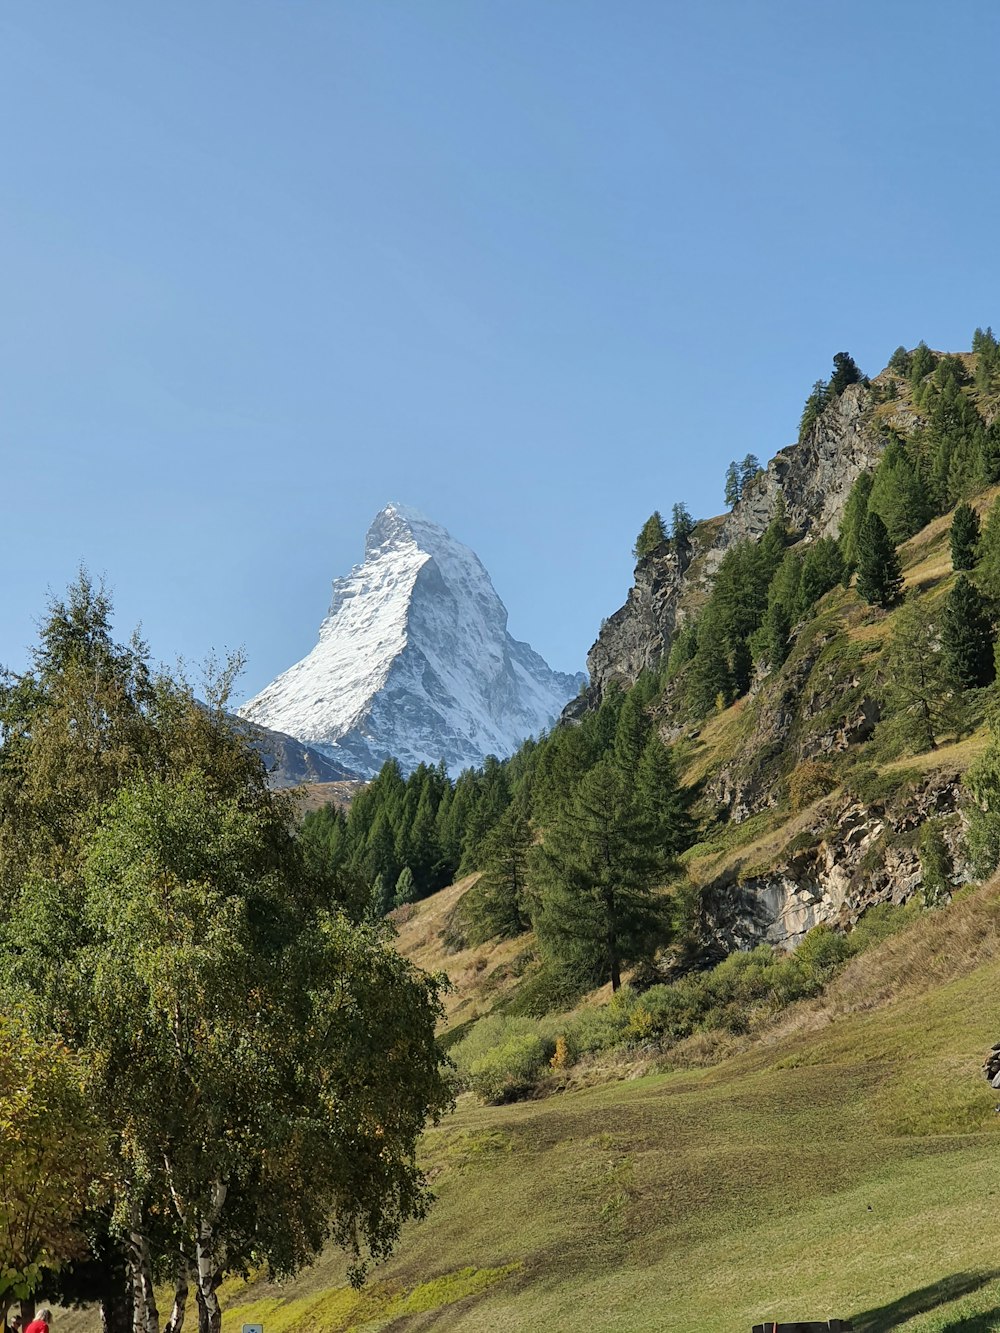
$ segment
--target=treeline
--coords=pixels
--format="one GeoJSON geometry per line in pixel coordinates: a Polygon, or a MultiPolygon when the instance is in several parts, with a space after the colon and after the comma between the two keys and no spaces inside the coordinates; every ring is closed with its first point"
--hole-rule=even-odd
{"type": "Polygon", "coordinates": [[[406,779],[391,760],[345,811],[329,807],[305,816],[302,842],[337,878],[360,885],[375,917],[435,891],[465,872],[482,871],[480,881],[464,900],[464,929],[472,941],[513,935],[534,927],[549,968],[577,987],[609,980],[617,989],[623,965],[651,956],[670,933],[671,903],[655,892],[673,873],[678,855],[692,842],[693,827],[668,747],[661,741],[648,708],[660,682],[648,676],[627,694],[616,690],[577,726],[560,728],[539,740],[530,740],[505,764],[490,758],[481,770],[466,770],[452,783],[442,767],[420,766],[406,779]]]}
{"type": "Polygon", "coordinates": [[[403,904],[425,897],[479,866],[479,855],[485,835],[496,825],[513,798],[508,767],[489,756],[481,769],[467,769],[452,783],[443,764],[433,767],[422,763],[405,779],[396,760],[386,761],[376,778],[354,797],[347,812],[331,805],[305,816],[302,836],[309,847],[322,856],[332,874],[362,884],[370,895],[372,912],[378,917],[403,904]]]}

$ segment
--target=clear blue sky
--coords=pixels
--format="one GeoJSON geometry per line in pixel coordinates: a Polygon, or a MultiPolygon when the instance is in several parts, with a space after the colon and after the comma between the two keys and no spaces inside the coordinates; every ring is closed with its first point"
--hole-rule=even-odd
{"type": "Polygon", "coordinates": [[[697,517],[719,512],[725,463],[750,451],[766,458],[793,439],[803,399],[840,349],[874,373],[899,343],[968,348],[976,324],[1000,326],[997,246],[1000,7],[984,3],[610,0],[224,0],[133,5],[101,0],[6,0],[0,12],[0,412],[4,448],[0,662],[21,668],[49,590],[62,591],[81,561],[110,581],[123,633],[139,621],[159,660],[245,645],[249,661],[241,692],[249,695],[311,647],[332,579],[360,559],[367,522],[389,498],[420,508],[478,551],[510,611],[510,627],[561,669],[579,669],[602,619],[623,602],[631,579],[630,545],[647,514],[683,498],[697,517]]]}

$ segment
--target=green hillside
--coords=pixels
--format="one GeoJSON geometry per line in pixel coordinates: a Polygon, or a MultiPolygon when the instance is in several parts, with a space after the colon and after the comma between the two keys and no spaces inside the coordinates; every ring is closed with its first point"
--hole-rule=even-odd
{"type": "Polygon", "coordinates": [[[666,1073],[506,1107],[480,1107],[463,1096],[456,1114],[426,1137],[425,1152],[438,1200],[427,1221],[410,1227],[396,1257],[376,1274],[371,1289],[354,1298],[333,1256],[281,1291],[262,1285],[228,1293],[227,1330],[263,1318],[269,1333],[304,1329],[440,1329],[739,1330],[763,1318],[847,1317],[861,1330],[1000,1329],[1000,1249],[995,1220],[1000,1178],[1000,1122],[979,1065],[998,1033],[995,999],[1000,978],[1000,885],[994,883],[931,915],[854,961],[821,998],[792,1009],[763,1041],[712,1069],[666,1073]]]}

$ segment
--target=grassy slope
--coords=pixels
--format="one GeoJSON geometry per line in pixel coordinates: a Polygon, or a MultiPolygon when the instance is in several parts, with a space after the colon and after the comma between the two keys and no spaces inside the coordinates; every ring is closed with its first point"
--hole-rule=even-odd
{"type": "Polygon", "coordinates": [[[282,1291],[260,1284],[248,1292],[228,1291],[227,1330],[262,1317],[270,1333],[309,1329],[480,1330],[507,1329],[736,1330],[764,1318],[851,1317],[858,1329],[1000,1329],[1000,1252],[995,1217],[1000,1189],[1000,1122],[993,1109],[997,1099],[979,1075],[984,1052],[999,1034],[994,997],[1000,984],[1000,885],[960,900],[854,962],[828,995],[789,1014],[770,1040],[713,1069],[663,1074],[508,1107],[483,1108],[464,1099],[455,1115],[427,1136],[425,1152],[439,1199],[426,1222],[408,1228],[399,1251],[359,1301],[344,1289],[342,1262],[333,1254],[282,1291]]]}

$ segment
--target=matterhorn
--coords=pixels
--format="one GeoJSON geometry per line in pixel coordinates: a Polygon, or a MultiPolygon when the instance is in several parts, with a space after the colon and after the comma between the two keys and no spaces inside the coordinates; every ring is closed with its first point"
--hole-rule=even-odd
{"type": "Polygon", "coordinates": [[[552,671],[536,652],[507,633],[507,612],[479,558],[443,528],[412,509],[392,503],[377,515],[367,533],[364,562],[334,582],[331,603],[314,649],[241,708],[242,717],[291,736],[363,776],[372,776],[390,756],[407,772],[422,762],[435,765],[442,759],[451,773],[481,764],[487,755],[508,756],[527,738],[549,727],[586,678],[552,671]]]}

